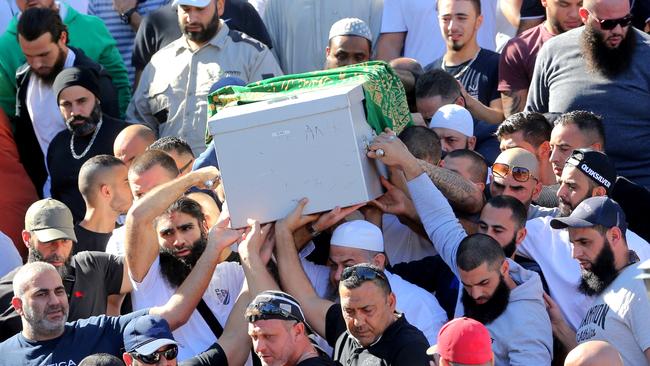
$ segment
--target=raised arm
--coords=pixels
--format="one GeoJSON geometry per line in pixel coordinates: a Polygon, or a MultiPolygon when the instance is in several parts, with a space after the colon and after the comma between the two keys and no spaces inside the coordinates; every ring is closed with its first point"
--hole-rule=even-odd
{"type": "Polygon", "coordinates": [[[272,232],[272,225],[268,224],[261,228],[257,221],[248,219],[248,223],[251,229],[246,235],[246,239],[239,244],[238,250],[241,260],[241,264],[244,271],[251,295],[254,296],[263,291],[268,290],[279,290],[280,288],[269,272],[266,267],[274,245],[275,238],[272,232]]]}
{"type": "Polygon", "coordinates": [[[132,278],[137,282],[141,282],[148,272],[151,265],[159,254],[159,248],[154,223],[155,219],[188,189],[195,185],[200,185],[207,180],[213,180],[219,177],[219,170],[213,167],[206,167],[190,173],[155,188],[139,200],[135,202],[127,214],[125,225],[126,226],[125,255],[127,265],[132,278]]]}
{"type": "Polygon", "coordinates": [[[326,337],[326,316],[328,309],[334,304],[330,301],[324,300],[318,296],[303,269],[295,247],[293,236],[293,231],[302,226],[314,220],[317,216],[302,216],[303,209],[307,202],[307,199],[302,199],[298,204],[297,208],[284,219],[277,222],[275,227],[276,243],[276,255],[278,262],[278,267],[282,288],[297,299],[305,313],[308,322],[317,333],[322,337],[326,337]]]}
{"type": "Polygon", "coordinates": [[[453,171],[433,165],[423,160],[417,160],[420,166],[435,185],[449,201],[452,206],[467,213],[477,213],[481,211],[485,203],[485,199],[482,191],[474,184],[457,173],[453,171]]]}

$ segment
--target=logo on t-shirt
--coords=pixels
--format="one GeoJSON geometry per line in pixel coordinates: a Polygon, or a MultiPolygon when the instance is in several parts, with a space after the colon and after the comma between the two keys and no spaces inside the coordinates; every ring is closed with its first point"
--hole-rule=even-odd
{"type": "Polygon", "coordinates": [[[604,330],[605,330],[606,317],[610,309],[607,304],[602,303],[591,307],[584,318],[581,324],[577,333],[576,338],[577,342],[580,343],[591,339],[595,337],[597,328],[595,327],[599,327],[604,330]]]}
{"type": "Polygon", "coordinates": [[[230,303],[230,299],[229,292],[227,289],[215,289],[215,294],[219,302],[224,305],[228,305],[230,303]]]}

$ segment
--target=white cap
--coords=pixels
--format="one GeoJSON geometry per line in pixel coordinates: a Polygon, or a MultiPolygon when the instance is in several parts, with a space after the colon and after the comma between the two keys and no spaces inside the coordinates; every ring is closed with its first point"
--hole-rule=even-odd
{"type": "Polygon", "coordinates": [[[202,8],[206,7],[214,0],[174,0],[172,4],[174,6],[181,5],[197,7],[202,8]]]}
{"type": "Polygon", "coordinates": [[[440,107],[438,110],[433,116],[429,125],[429,128],[448,128],[459,132],[468,137],[474,136],[474,128],[473,119],[469,111],[463,107],[455,104],[450,104],[440,107]]]}
{"type": "Polygon", "coordinates": [[[384,246],[382,231],[375,225],[364,220],[354,220],[344,223],[336,228],[332,235],[330,244],[343,247],[353,248],[379,252],[384,252],[384,246]]]}
{"type": "Polygon", "coordinates": [[[358,36],[366,39],[372,43],[372,35],[370,30],[366,23],[362,20],[357,18],[343,18],[333,24],[330,30],[328,39],[330,40],[334,37],[339,36],[358,36]]]}

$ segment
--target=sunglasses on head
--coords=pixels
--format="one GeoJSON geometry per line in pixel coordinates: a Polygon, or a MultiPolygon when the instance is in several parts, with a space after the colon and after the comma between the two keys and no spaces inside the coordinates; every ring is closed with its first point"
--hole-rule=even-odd
{"type": "Polygon", "coordinates": [[[519,182],[526,182],[532,177],[530,172],[528,168],[522,167],[510,167],[509,165],[501,163],[493,163],[492,170],[493,174],[501,178],[506,178],[508,174],[511,174],[514,179],[519,182]]]}
{"type": "Polygon", "coordinates": [[[164,356],[166,360],[172,360],[176,358],[178,354],[178,348],[176,345],[172,345],[172,347],[164,351],[156,351],[149,355],[143,355],[135,353],[131,355],[143,363],[148,364],[157,364],[160,360],[161,356],[164,356]]]}
{"type": "Polygon", "coordinates": [[[621,18],[613,19],[608,19],[602,20],[591,14],[591,15],[600,25],[603,30],[613,30],[618,24],[623,28],[629,26],[633,20],[632,14],[629,14],[621,18]]]}
{"type": "Polygon", "coordinates": [[[251,322],[253,322],[261,319],[265,319],[265,316],[280,317],[285,318],[288,320],[294,320],[298,322],[303,322],[299,319],[290,312],[277,306],[276,304],[269,302],[250,304],[247,308],[245,315],[247,319],[251,322]]]}
{"type": "Polygon", "coordinates": [[[387,283],[388,281],[385,274],[371,267],[367,266],[352,266],[344,269],[341,275],[341,280],[346,280],[351,277],[355,277],[362,281],[370,281],[379,278],[387,283]]]}

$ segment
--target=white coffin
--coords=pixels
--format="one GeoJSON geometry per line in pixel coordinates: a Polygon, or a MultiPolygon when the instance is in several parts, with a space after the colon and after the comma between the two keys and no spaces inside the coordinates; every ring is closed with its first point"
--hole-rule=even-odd
{"type": "Polygon", "coordinates": [[[237,228],[245,226],[247,218],[252,218],[264,223],[283,218],[296,207],[297,202],[303,197],[309,197],[309,202],[305,209],[306,214],[326,211],[338,206],[344,207],[374,199],[384,193],[379,178],[380,170],[385,177],[385,167],[379,163],[366,157],[367,146],[376,134],[366,122],[363,104],[364,95],[361,84],[318,90],[276,99],[223,109],[207,122],[213,139],[231,217],[231,226],[237,228]]]}

